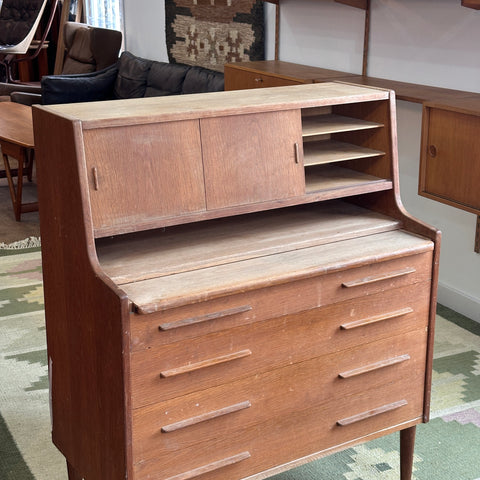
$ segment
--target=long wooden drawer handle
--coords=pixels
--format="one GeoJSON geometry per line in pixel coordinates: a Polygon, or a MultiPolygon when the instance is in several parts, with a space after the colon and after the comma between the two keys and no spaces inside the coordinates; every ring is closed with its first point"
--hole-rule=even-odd
{"type": "Polygon", "coordinates": [[[337,425],[341,426],[345,426],[379,415],[399,408],[408,404],[407,400],[401,400],[396,402],[389,404],[355,415],[336,421],[337,425]]]}
{"type": "Polygon", "coordinates": [[[248,305],[241,306],[225,310],[189,318],[183,319],[179,321],[163,323],[164,324],[159,325],[159,330],[164,331],[168,330],[187,326],[207,321],[209,321],[229,316],[241,313],[252,310],[252,306],[248,305]]]}
{"type": "Polygon", "coordinates": [[[350,288],[364,285],[377,282],[394,278],[402,276],[407,275],[416,271],[416,269],[412,267],[408,267],[403,269],[382,274],[375,275],[356,280],[351,281],[342,283],[342,286],[346,288],[350,288]]]}
{"type": "Polygon", "coordinates": [[[165,480],[187,480],[216,470],[239,462],[251,457],[250,452],[246,451],[239,454],[217,461],[211,463],[186,472],[168,478],[165,480]]]}
{"type": "Polygon", "coordinates": [[[343,372],[338,375],[340,378],[345,379],[353,377],[360,375],[386,367],[401,363],[410,359],[410,355],[406,354],[386,359],[367,365],[358,368],[343,372]]]}
{"type": "Polygon", "coordinates": [[[242,410],[249,408],[251,405],[250,401],[245,401],[232,405],[210,412],[206,413],[193,417],[170,424],[162,427],[161,430],[164,433],[169,433],[181,429],[206,421],[222,416],[242,410]]]}
{"type": "Polygon", "coordinates": [[[406,315],[413,312],[413,310],[410,306],[405,308],[383,314],[362,319],[356,321],[350,322],[340,325],[340,329],[345,330],[353,329],[359,327],[364,326],[375,323],[406,315]]]}
{"type": "Polygon", "coordinates": [[[209,359],[199,362],[163,371],[159,374],[161,378],[166,378],[194,371],[216,365],[232,361],[238,359],[246,357],[253,353],[248,349],[244,350],[221,356],[209,359]]]}

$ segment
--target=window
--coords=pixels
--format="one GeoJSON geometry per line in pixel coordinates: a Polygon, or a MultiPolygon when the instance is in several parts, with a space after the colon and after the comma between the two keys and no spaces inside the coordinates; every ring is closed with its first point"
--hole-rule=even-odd
{"type": "Polygon", "coordinates": [[[123,32],[123,0],[85,0],[85,12],[87,24],[94,26],[118,30],[123,32]]]}

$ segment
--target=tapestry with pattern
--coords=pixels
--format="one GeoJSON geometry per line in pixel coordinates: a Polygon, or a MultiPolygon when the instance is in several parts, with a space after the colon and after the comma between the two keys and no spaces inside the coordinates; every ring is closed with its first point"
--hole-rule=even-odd
{"type": "Polygon", "coordinates": [[[263,1],[259,0],[165,0],[166,38],[169,61],[173,63],[181,63],[200,66],[223,72],[223,65],[227,63],[260,60],[264,60],[264,20],[263,1]]]}

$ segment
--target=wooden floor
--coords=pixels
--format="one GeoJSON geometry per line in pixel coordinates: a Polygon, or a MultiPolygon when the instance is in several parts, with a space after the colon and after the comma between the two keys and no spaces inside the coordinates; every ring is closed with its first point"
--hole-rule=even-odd
{"type": "MultiPolygon", "coordinates": [[[[21,222],[17,222],[15,219],[7,181],[5,178],[0,178],[0,244],[4,243],[9,244],[33,236],[40,237],[39,216],[38,212],[23,213],[21,217],[21,222]]],[[[36,200],[36,186],[34,178],[31,184],[25,178],[23,190],[23,199],[27,202],[36,200]]],[[[0,170],[3,170],[3,163],[0,159],[0,170]]]]}

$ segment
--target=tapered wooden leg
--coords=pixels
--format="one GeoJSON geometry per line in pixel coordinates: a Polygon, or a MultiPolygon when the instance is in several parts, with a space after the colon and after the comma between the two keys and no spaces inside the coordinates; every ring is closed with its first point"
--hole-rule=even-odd
{"type": "Polygon", "coordinates": [[[83,480],[83,476],[82,478],[74,469],[71,464],[67,461],[67,465],[68,479],[71,480],[83,480]]]}
{"type": "Polygon", "coordinates": [[[414,426],[400,431],[400,476],[401,480],[411,480],[412,476],[413,464],[413,460],[415,440],[416,426],[414,426]]]}

